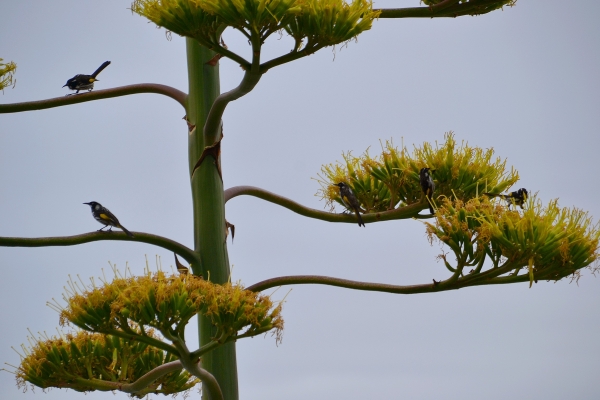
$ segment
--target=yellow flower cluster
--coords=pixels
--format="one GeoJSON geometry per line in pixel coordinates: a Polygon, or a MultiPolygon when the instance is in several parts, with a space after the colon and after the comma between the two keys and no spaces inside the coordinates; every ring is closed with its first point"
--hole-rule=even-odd
{"type": "Polygon", "coordinates": [[[298,44],[306,39],[305,48],[330,46],[346,42],[356,37],[361,33],[371,29],[373,20],[379,16],[380,11],[373,11],[371,1],[363,0],[354,0],[349,4],[342,0],[298,0],[301,10],[284,28],[288,34],[294,38],[298,44]]]}
{"type": "Polygon", "coordinates": [[[380,155],[373,158],[366,151],[361,157],[355,157],[350,154],[344,155],[344,162],[322,166],[321,190],[317,193],[331,205],[337,203],[344,205],[340,198],[339,189],[335,184],[345,182],[352,188],[365,212],[369,213],[390,210],[417,202],[423,197],[419,181],[419,170],[424,167],[431,168],[436,187],[433,197],[434,201],[440,195],[466,200],[473,198],[484,192],[501,193],[518,181],[518,174],[514,169],[506,170],[506,160],[495,158],[493,149],[484,150],[480,148],[472,147],[465,143],[458,144],[451,132],[446,134],[444,144],[434,146],[426,142],[411,154],[405,148],[397,149],[389,140],[384,146],[380,155]]]}
{"type": "Polygon", "coordinates": [[[14,78],[14,72],[16,71],[17,65],[13,62],[6,63],[2,63],[3,59],[0,57],[0,91],[7,87],[12,86],[17,82],[14,78]]]}
{"type": "MultiPolygon", "coordinates": [[[[74,334],[68,334],[62,337],[44,338],[37,339],[31,348],[25,348],[27,354],[23,358],[16,372],[17,383],[19,387],[26,388],[27,382],[42,388],[56,387],[61,388],[70,388],[79,392],[98,390],[114,390],[115,386],[109,383],[127,384],[133,382],[160,365],[176,360],[177,357],[143,343],[130,341],[113,336],[80,331],[74,334]]],[[[173,394],[188,390],[200,381],[185,371],[178,370],[164,375],[139,392],[132,393],[133,396],[141,398],[151,393],[173,394]]],[[[150,330],[147,335],[155,337],[150,330]]]]}
{"type": "Polygon", "coordinates": [[[194,315],[199,314],[209,317],[217,329],[215,340],[221,343],[242,336],[253,336],[274,329],[279,340],[283,326],[283,320],[281,316],[281,304],[275,306],[269,297],[245,290],[240,286],[228,284],[222,285],[214,284],[192,275],[167,275],[160,271],[154,274],[148,273],[143,276],[127,278],[116,278],[111,282],[75,295],[69,298],[67,307],[62,310],[60,317],[62,326],[68,321],[85,330],[96,332],[110,333],[114,331],[127,332],[134,326],[143,331],[144,326],[157,329],[167,338],[174,336],[183,337],[184,327],[194,315]]]}
{"type": "MultiPolygon", "coordinates": [[[[527,268],[528,273],[521,276],[528,277],[530,281],[541,279],[550,280],[557,280],[575,273],[580,269],[588,266],[598,258],[598,244],[600,232],[587,213],[577,209],[560,208],[556,200],[552,201],[544,208],[534,197],[528,201],[523,212],[511,211],[503,204],[495,203],[487,197],[471,199],[467,201],[445,198],[441,199],[436,215],[435,223],[426,223],[430,240],[435,238],[448,245],[456,257],[456,267],[461,269],[465,266],[475,266],[474,273],[480,272],[486,257],[493,262],[492,270],[496,269],[501,275],[510,274],[516,277],[521,269],[527,268]]],[[[451,271],[455,271],[443,256],[447,266],[451,271]]]]}
{"type": "Polygon", "coordinates": [[[379,15],[379,11],[373,11],[371,0],[353,0],[349,4],[344,0],[135,0],[132,5],[132,11],[147,18],[156,24],[180,35],[197,39],[200,43],[209,47],[219,47],[220,34],[225,27],[229,26],[239,30],[250,39],[255,38],[262,44],[267,37],[273,33],[284,30],[294,37],[297,44],[295,50],[299,50],[300,43],[305,41],[305,48],[319,48],[345,42],[357,36],[362,32],[371,28],[372,21],[379,15]]]}

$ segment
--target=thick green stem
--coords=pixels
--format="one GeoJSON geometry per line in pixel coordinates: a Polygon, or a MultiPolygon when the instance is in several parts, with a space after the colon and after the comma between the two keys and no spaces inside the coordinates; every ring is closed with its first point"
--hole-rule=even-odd
{"type": "MultiPolygon", "coordinates": [[[[212,105],[220,93],[219,80],[219,67],[206,64],[215,56],[214,52],[200,45],[193,39],[187,38],[187,47],[189,90],[187,116],[190,123],[196,126],[189,133],[189,161],[194,217],[194,250],[199,254],[202,261],[202,271],[195,270],[194,274],[200,274],[212,282],[221,284],[229,281],[230,271],[226,245],[223,185],[220,170],[220,157],[218,151],[206,155],[200,165],[196,165],[202,157],[206,147],[215,143],[206,143],[203,132],[212,105]]],[[[238,400],[238,388],[235,343],[228,343],[202,356],[202,367],[214,376],[222,391],[225,400],[238,400]]],[[[200,346],[210,343],[214,334],[212,325],[207,318],[199,317],[199,334],[200,346]]],[[[209,390],[203,390],[203,400],[209,400],[209,390]]]]}

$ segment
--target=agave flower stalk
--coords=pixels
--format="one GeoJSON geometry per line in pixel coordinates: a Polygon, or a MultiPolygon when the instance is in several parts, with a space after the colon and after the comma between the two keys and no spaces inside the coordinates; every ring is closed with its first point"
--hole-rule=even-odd
{"type": "MultiPolygon", "coordinates": [[[[195,250],[201,255],[202,271],[197,267],[194,271],[215,283],[224,284],[231,278],[226,247],[224,197],[223,185],[220,167],[220,142],[222,138],[222,118],[226,105],[250,92],[268,69],[313,53],[323,47],[346,42],[369,28],[379,12],[374,12],[370,1],[354,0],[349,4],[342,0],[135,0],[131,9],[162,27],[187,38],[189,89],[186,108],[188,121],[192,128],[189,135],[189,157],[194,213],[195,250]],[[218,67],[208,63],[217,53],[236,61],[246,72],[239,87],[229,92],[220,95],[218,67]],[[261,48],[267,38],[273,33],[284,30],[296,40],[293,51],[261,65],[261,48]],[[252,48],[252,59],[248,61],[222,45],[221,35],[226,26],[235,29],[247,37],[252,48]]],[[[205,355],[202,364],[213,373],[224,389],[226,399],[238,399],[235,348],[231,343],[205,355]]],[[[210,344],[213,336],[211,320],[199,317],[200,342],[202,346],[210,344]]]]}
{"type": "MultiPolygon", "coordinates": [[[[224,284],[230,280],[230,272],[225,231],[225,211],[223,193],[223,183],[220,172],[220,152],[212,153],[216,156],[196,168],[196,164],[203,154],[206,147],[214,143],[214,139],[205,137],[203,128],[206,124],[211,108],[220,93],[218,64],[212,67],[206,63],[217,54],[206,47],[200,45],[193,39],[187,38],[187,48],[189,89],[187,115],[194,127],[188,136],[188,152],[194,216],[194,249],[202,258],[202,269],[194,269],[194,274],[202,276],[217,284],[224,284]]],[[[231,342],[223,345],[203,357],[201,366],[214,375],[220,386],[225,399],[238,400],[237,370],[235,344],[231,342]]],[[[208,318],[198,317],[200,347],[209,345],[212,340],[212,324],[208,318]]],[[[219,117],[217,129],[221,129],[221,122],[219,117]]]]}
{"type": "MultiPolygon", "coordinates": [[[[249,93],[269,69],[306,56],[328,46],[346,43],[370,28],[374,19],[380,17],[477,15],[514,4],[514,0],[423,0],[428,8],[375,11],[370,0],[135,0],[131,9],[169,31],[187,37],[189,95],[161,85],[144,84],[99,91],[82,96],[0,106],[0,112],[20,112],[137,93],[160,93],[171,97],[185,108],[189,133],[189,168],[194,210],[194,250],[153,235],[138,233],[135,239],[112,235],[89,234],[66,238],[0,238],[0,246],[64,246],[98,240],[136,240],[160,245],[185,257],[196,276],[168,277],[163,274],[120,280],[70,296],[68,307],[61,312],[61,323],[71,323],[92,333],[37,342],[31,352],[43,355],[24,364],[22,379],[47,387],[69,384],[76,390],[103,390],[122,389],[137,396],[164,388],[171,394],[191,383],[189,373],[203,379],[205,398],[238,400],[237,377],[234,341],[272,330],[279,336],[283,324],[277,308],[267,298],[231,285],[226,241],[225,200],[220,164],[223,114],[228,103],[249,93]],[[222,55],[238,63],[246,72],[238,87],[226,93],[220,94],[218,65],[213,61],[222,55]],[[285,32],[294,39],[291,51],[266,61],[260,57],[263,44],[274,32],[285,32]],[[224,46],[220,36],[227,27],[240,31],[249,41],[252,57],[248,60],[224,46]],[[199,316],[200,349],[189,351],[184,336],[184,328],[194,314],[199,316]],[[143,374],[129,355],[141,353],[151,347],[154,368],[143,374]],[[176,385],[169,389],[170,383],[152,384],[163,377],[174,376],[176,385]],[[94,365],[86,355],[91,351],[102,358],[94,365]],[[67,369],[70,358],[82,363],[74,363],[75,372],[67,369]],[[142,348],[127,348],[133,339],[142,348]],[[104,343],[97,333],[109,335],[104,343]]],[[[263,285],[253,285],[256,291],[280,282],[323,283],[346,287],[402,293],[444,290],[474,285],[560,277],[594,261],[598,238],[591,234],[585,215],[551,207],[518,220],[510,213],[476,201],[480,190],[499,192],[509,187],[519,178],[515,171],[505,172],[505,164],[465,145],[457,149],[451,134],[442,147],[425,145],[411,156],[387,143],[380,158],[345,156],[345,165],[324,167],[323,196],[331,204],[340,201],[331,185],[343,181],[350,184],[368,215],[366,221],[415,217],[423,204],[416,174],[425,165],[437,172],[439,210],[435,226],[430,224],[431,234],[449,246],[457,257],[454,265],[443,255],[444,263],[452,275],[447,280],[408,288],[351,282],[335,279],[281,277],[263,285]],[[485,260],[491,260],[493,268],[484,269],[485,260]],[[533,242],[538,248],[526,248],[533,242]]],[[[228,198],[250,193],[285,206],[304,215],[339,222],[349,222],[345,216],[324,215],[264,191],[244,188],[231,192],[228,198]]]]}

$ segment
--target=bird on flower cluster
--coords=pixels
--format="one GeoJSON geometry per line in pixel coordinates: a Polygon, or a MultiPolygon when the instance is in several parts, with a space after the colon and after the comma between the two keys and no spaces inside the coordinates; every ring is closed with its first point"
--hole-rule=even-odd
{"type": "Polygon", "coordinates": [[[420,183],[422,190],[426,197],[428,201],[429,205],[429,209],[432,215],[435,214],[433,206],[433,193],[435,189],[435,185],[430,172],[435,172],[429,168],[425,167],[421,169],[419,174],[420,178],[420,183]]]}
{"type": "Polygon", "coordinates": [[[354,211],[357,217],[359,227],[361,226],[365,227],[365,225],[360,214],[360,206],[358,200],[356,196],[350,187],[345,182],[341,182],[335,185],[338,186],[340,190],[340,196],[345,206],[350,210],[354,211]]]}
{"type": "Polygon", "coordinates": [[[502,194],[482,193],[485,195],[492,198],[495,197],[499,197],[507,201],[509,209],[511,204],[513,204],[516,206],[520,206],[524,210],[524,204],[527,200],[528,196],[528,191],[524,188],[512,192],[508,194],[502,194]]]}

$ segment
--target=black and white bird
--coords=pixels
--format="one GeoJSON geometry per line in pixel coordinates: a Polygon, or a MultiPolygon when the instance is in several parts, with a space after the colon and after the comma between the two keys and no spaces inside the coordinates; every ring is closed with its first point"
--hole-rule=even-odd
{"type": "Polygon", "coordinates": [[[355,212],[358,220],[358,225],[365,227],[365,225],[360,214],[360,206],[358,201],[354,193],[350,187],[344,182],[341,182],[335,185],[340,188],[340,196],[343,202],[347,208],[355,212]]]}
{"type": "Polygon", "coordinates": [[[100,223],[105,226],[97,231],[103,231],[108,225],[111,232],[112,227],[117,227],[121,229],[130,237],[134,237],[134,235],[121,225],[119,221],[114,214],[113,214],[106,208],[99,203],[94,201],[87,203],[82,203],[91,206],[92,216],[100,223]]]}
{"type": "Polygon", "coordinates": [[[485,195],[492,198],[495,197],[499,197],[507,201],[509,209],[511,204],[522,207],[520,208],[524,210],[524,204],[527,200],[528,196],[528,191],[524,188],[512,192],[508,194],[502,194],[482,193],[485,195]]]}
{"type": "Polygon", "coordinates": [[[78,94],[80,90],[88,90],[88,92],[92,90],[94,86],[94,82],[99,81],[95,77],[112,62],[106,61],[93,73],[91,75],[79,74],[68,80],[63,87],[67,86],[70,90],[76,90],[76,94],[78,94]]]}
{"type": "Polygon", "coordinates": [[[428,200],[429,204],[429,208],[432,215],[435,214],[433,206],[433,194],[435,189],[435,185],[430,172],[434,172],[429,168],[426,167],[421,169],[419,174],[420,178],[420,184],[423,192],[428,200]]]}

